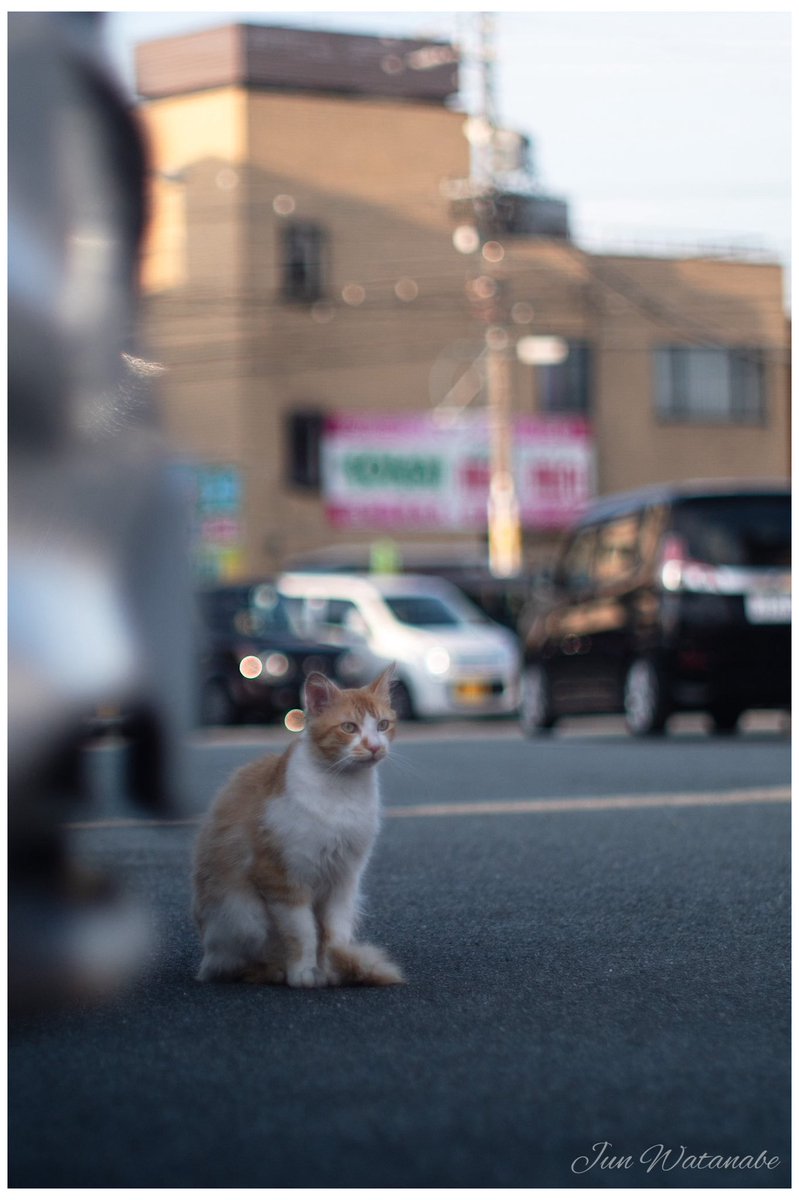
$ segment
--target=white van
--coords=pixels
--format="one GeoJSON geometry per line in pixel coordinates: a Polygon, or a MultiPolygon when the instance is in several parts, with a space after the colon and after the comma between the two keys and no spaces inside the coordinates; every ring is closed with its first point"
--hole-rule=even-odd
{"type": "Polygon", "coordinates": [[[355,653],[367,655],[376,674],[390,660],[397,664],[393,702],[398,715],[405,718],[471,714],[480,715],[516,712],[519,700],[519,646],[512,632],[489,619],[454,586],[436,577],[289,573],[278,578],[277,587],[286,600],[293,620],[306,632],[350,645],[355,653]]]}

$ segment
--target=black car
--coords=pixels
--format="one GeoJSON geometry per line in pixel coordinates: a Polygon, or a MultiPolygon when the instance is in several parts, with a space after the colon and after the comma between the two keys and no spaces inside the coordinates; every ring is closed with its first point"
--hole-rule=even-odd
{"type": "Polygon", "coordinates": [[[605,498],[591,508],[566,539],[552,575],[534,597],[520,630],[523,648],[521,724],[528,736],[547,730],[563,715],[624,712],[631,733],[661,733],[671,713],[691,710],[708,712],[717,732],[732,732],[745,709],[790,707],[790,490],[780,485],[701,483],[657,487],[605,498]]]}
{"type": "Polygon", "coordinates": [[[233,724],[247,719],[266,721],[285,718],[287,713],[301,708],[304,679],[313,671],[320,671],[344,687],[359,686],[367,681],[368,668],[351,649],[302,637],[293,629],[283,600],[269,583],[220,586],[206,589],[197,594],[201,631],[201,719],[203,724],[233,724]]]}

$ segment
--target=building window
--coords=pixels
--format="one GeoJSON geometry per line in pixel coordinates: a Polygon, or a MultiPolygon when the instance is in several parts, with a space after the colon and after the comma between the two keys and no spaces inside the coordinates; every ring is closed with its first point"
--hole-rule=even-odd
{"type": "Polygon", "coordinates": [[[284,301],[292,303],[314,303],[324,296],[328,243],[327,233],[321,226],[308,222],[291,222],[281,227],[281,262],[282,266],[281,295],[284,301]]]}
{"type": "Polygon", "coordinates": [[[726,423],[758,423],[763,419],[765,404],[765,376],[763,354],[760,350],[741,348],[663,347],[655,351],[656,406],[659,417],[671,421],[726,423]]]}
{"type": "Polygon", "coordinates": [[[568,357],[561,363],[536,366],[536,393],[538,410],[543,413],[586,415],[590,407],[590,383],[591,349],[588,344],[580,342],[568,342],[568,357]]]}
{"type": "Polygon", "coordinates": [[[288,480],[293,486],[311,491],[319,491],[321,484],[321,446],[325,420],[324,415],[318,411],[291,412],[287,420],[287,444],[288,480]]]}

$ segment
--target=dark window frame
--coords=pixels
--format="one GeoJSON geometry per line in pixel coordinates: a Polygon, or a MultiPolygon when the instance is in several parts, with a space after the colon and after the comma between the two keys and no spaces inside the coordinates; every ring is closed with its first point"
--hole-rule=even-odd
{"type": "Polygon", "coordinates": [[[767,422],[768,380],[765,351],[756,347],[733,346],[661,345],[653,349],[654,407],[658,420],[665,424],[678,424],[724,426],[764,426],[767,422]],[[698,379],[692,376],[692,356],[696,372],[700,354],[708,363],[716,355],[726,374],[725,408],[719,411],[701,405],[698,379]]]}
{"type": "Polygon", "coordinates": [[[280,296],[284,303],[305,305],[315,303],[325,298],[329,276],[329,235],[327,229],[319,222],[300,220],[282,222],[279,229],[280,296]]]}
{"type": "Polygon", "coordinates": [[[590,341],[565,339],[569,352],[563,363],[534,366],[536,410],[544,415],[589,416],[592,410],[594,358],[594,347],[590,341]]]}
{"type": "Polygon", "coordinates": [[[293,488],[317,494],[321,491],[321,452],[326,416],[320,409],[303,406],[286,414],[285,428],[286,453],[285,458],[287,483],[293,488]]]}

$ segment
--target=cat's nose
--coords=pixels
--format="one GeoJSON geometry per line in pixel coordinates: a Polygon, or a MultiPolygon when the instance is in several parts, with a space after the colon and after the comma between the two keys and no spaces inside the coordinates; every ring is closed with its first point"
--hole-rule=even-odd
{"type": "Polygon", "coordinates": [[[377,744],[366,742],[365,745],[366,750],[371,753],[372,757],[376,757],[380,752],[382,748],[379,743],[377,744]]]}

